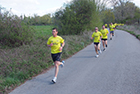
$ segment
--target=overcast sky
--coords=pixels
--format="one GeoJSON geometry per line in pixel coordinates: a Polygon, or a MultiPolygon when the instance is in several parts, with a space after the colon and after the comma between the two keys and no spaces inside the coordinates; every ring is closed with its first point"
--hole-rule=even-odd
{"type": "MultiPolygon", "coordinates": [[[[26,14],[24,15],[29,16],[33,16],[31,15],[36,14],[40,16],[44,15],[48,13],[53,13],[57,10],[55,9],[58,9],[63,6],[63,4],[68,2],[73,0],[0,0],[0,6],[4,7],[5,8],[7,9],[5,10],[10,10],[10,7],[12,12],[12,13],[18,15],[18,16],[26,14]]],[[[140,7],[140,0],[133,0],[132,2],[136,3],[134,4],[140,7]]]]}

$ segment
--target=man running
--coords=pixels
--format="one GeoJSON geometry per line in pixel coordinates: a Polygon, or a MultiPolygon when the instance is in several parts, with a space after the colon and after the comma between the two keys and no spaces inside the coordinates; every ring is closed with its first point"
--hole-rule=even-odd
{"type": "Polygon", "coordinates": [[[47,42],[47,46],[50,47],[51,47],[51,54],[53,61],[55,65],[55,76],[52,81],[54,83],[56,83],[57,77],[59,70],[59,66],[60,64],[63,68],[64,64],[64,62],[60,62],[60,57],[62,52],[63,46],[64,48],[65,43],[63,38],[57,35],[58,33],[57,28],[53,28],[52,31],[52,35],[54,35],[50,37],[47,42]]]}
{"type": "Polygon", "coordinates": [[[94,45],[96,53],[96,57],[99,57],[99,54],[100,52],[101,54],[100,43],[102,36],[101,32],[98,31],[98,27],[95,27],[95,33],[94,31],[91,37],[92,40],[94,37],[94,45]],[[99,50],[99,53],[98,52],[99,50]]]}
{"type": "Polygon", "coordinates": [[[103,47],[103,51],[105,51],[105,44],[107,48],[107,43],[108,35],[109,31],[106,29],[104,25],[103,25],[101,30],[100,31],[102,34],[103,35],[102,40],[103,47]]]}
{"type": "Polygon", "coordinates": [[[109,29],[110,27],[110,40],[112,40],[112,34],[114,37],[114,30],[115,26],[111,23],[109,29]]]}

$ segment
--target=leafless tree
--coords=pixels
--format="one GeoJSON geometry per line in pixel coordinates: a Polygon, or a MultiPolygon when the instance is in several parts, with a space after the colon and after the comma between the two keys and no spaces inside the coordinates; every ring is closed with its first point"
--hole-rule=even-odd
{"type": "Polygon", "coordinates": [[[115,19],[118,20],[124,20],[128,18],[133,18],[135,14],[135,4],[130,1],[132,0],[112,0],[111,3],[112,7],[114,7],[114,11],[115,19]]]}

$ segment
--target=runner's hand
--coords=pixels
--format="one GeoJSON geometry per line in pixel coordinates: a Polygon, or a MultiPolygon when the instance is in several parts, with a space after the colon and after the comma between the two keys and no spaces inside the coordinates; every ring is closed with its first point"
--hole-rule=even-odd
{"type": "Polygon", "coordinates": [[[59,51],[62,51],[63,47],[61,47],[60,46],[59,51]]]}
{"type": "Polygon", "coordinates": [[[53,42],[52,44],[51,42],[50,47],[53,46],[53,42]]]}

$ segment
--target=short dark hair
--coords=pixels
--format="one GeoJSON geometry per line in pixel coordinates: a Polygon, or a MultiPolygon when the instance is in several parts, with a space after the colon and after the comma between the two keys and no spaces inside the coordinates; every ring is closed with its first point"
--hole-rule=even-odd
{"type": "Polygon", "coordinates": [[[57,32],[57,28],[55,27],[51,30],[56,30],[57,32]]]}

